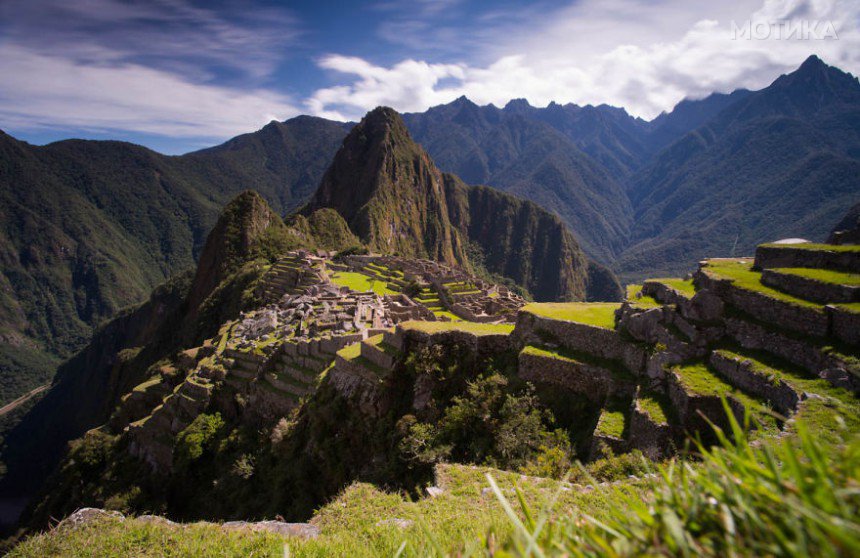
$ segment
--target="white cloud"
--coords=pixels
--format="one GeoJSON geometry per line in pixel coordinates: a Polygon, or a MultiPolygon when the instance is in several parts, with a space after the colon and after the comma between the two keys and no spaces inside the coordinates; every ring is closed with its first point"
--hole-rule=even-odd
{"type": "Polygon", "coordinates": [[[381,103],[403,111],[419,111],[464,95],[479,103],[504,104],[508,99],[524,97],[537,106],[553,101],[623,106],[636,115],[651,118],[686,97],[698,98],[715,91],[727,92],[741,87],[756,89],[766,86],[781,73],[792,71],[810,54],[819,54],[826,62],[855,73],[860,72],[860,3],[846,0],[767,0],[755,8],[746,0],[722,4],[673,0],[645,3],[628,0],[586,0],[558,13],[550,14],[542,26],[498,41],[496,62],[483,66],[464,64],[432,64],[410,59],[386,68],[355,58],[333,55],[320,60],[321,67],[356,77],[353,82],[319,90],[305,102],[309,111],[323,116],[356,118],[381,103]],[[807,21],[833,22],[839,40],[778,39],[775,35],[766,40],[733,39],[731,21],[741,25],[748,19],[754,22],[807,21]]]}
{"type": "Polygon", "coordinates": [[[82,64],[65,58],[43,55],[15,45],[0,45],[0,114],[0,122],[4,127],[21,129],[62,128],[98,131],[123,130],[181,137],[227,138],[260,126],[274,119],[282,120],[300,112],[288,98],[265,90],[240,90],[190,82],[172,73],[130,63],[103,65],[82,64]]]}

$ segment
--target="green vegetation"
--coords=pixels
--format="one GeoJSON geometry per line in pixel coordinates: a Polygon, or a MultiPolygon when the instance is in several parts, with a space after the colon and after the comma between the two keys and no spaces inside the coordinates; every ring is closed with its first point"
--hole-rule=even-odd
{"type": "Polygon", "coordinates": [[[835,387],[827,380],[813,376],[805,371],[766,352],[734,348],[715,351],[726,357],[733,358],[748,362],[753,369],[765,377],[785,381],[799,392],[816,395],[802,401],[798,415],[812,432],[829,443],[836,444],[845,442],[843,436],[860,431],[860,399],[847,390],[835,387]],[[833,424],[844,424],[845,428],[832,428],[833,424]]]}
{"type": "Polygon", "coordinates": [[[696,290],[692,280],[688,280],[677,278],[660,278],[656,279],[649,279],[645,282],[652,282],[650,281],[661,283],[673,289],[688,298],[692,298],[695,294],[696,290]]]}
{"type": "Polygon", "coordinates": [[[346,287],[354,291],[361,292],[373,292],[381,295],[392,294],[398,294],[399,291],[391,289],[386,282],[378,280],[362,273],[340,271],[333,274],[331,277],[332,282],[337,286],[346,287]]]}
{"type": "Polygon", "coordinates": [[[780,249],[796,249],[818,251],[841,252],[860,252],[860,245],[852,245],[848,244],[844,245],[825,244],[817,243],[782,244],[781,244],[762,244],[761,247],[780,249]]]}
{"type": "Polygon", "coordinates": [[[771,556],[788,557],[812,554],[837,557],[860,553],[860,506],[854,488],[860,468],[860,439],[830,447],[809,433],[801,421],[797,436],[765,445],[752,445],[733,420],[733,442],[723,435],[714,449],[701,448],[699,460],[656,465],[653,480],[624,480],[611,487],[587,491],[562,488],[562,483],[479,467],[448,465],[436,467],[436,484],[444,490],[443,496],[412,501],[363,483],[353,484],[317,513],[313,521],[322,531],[316,540],[283,539],[266,534],[229,532],[203,524],[174,527],[132,520],[104,519],[77,529],[61,529],[30,537],[11,551],[11,558],[99,556],[209,556],[282,555],[285,542],[292,556],[352,555],[465,556],[505,555],[510,556],[599,556],[614,548],[612,556],[771,556]],[[402,530],[383,521],[397,518],[413,522],[402,530]]]}
{"type": "Polygon", "coordinates": [[[753,418],[757,426],[770,431],[774,430],[777,426],[777,419],[762,401],[736,388],[724,380],[704,363],[691,363],[674,367],[673,371],[677,373],[684,388],[695,395],[715,397],[731,397],[744,406],[753,418]]]}
{"type": "Polygon", "coordinates": [[[753,270],[751,260],[709,260],[704,270],[721,278],[731,279],[736,286],[747,290],[753,291],[777,300],[798,306],[808,307],[823,311],[823,305],[808,301],[782,292],[762,284],[761,279],[761,273],[753,270]]]}
{"type": "Polygon", "coordinates": [[[656,424],[668,424],[674,413],[670,403],[664,395],[655,392],[647,391],[642,391],[637,399],[640,409],[646,413],[656,424]]]}
{"type": "Polygon", "coordinates": [[[830,270],[817,268],[774,268],[773,271],[781,273],[793,275],[822,282],[835,284],[853,286],[860,286],[860,274],[856,273],[849,273],[830,270]]]}
{"type": "Polygon", "coordinates": [[[618,438],[622,438],[627,422],[627,417],[624,411],[619,409],[609,410],[608,408],[603,410],[600,416],[596,427],[595,434],[618,438]]]}
{"type": "Polygon", "coordinates": [[[508,469],[521,469],[530,465],[540,455],[544,457],[543,463],[531,465],[545,470],[550,468],[555,477],[564,474],[570,466],[570,445],[567,434],[562,430],[553,430],[554,420],[552,413],[542,407],[534,393],[530,389],[520,390],[513,389],[505,377],[496,373],[489,373],[467,383],[464,394],[453,398],[440,420],[432,423],[419,422],[413,415],[405,415],[398,423],[398,430],[404,434],[398,448],[407,463],[426,464],[447,460],[493,466],[508,469]],[[553,466],[546,460],[547,455],[557,458],[553,466]]]}
{"type": "Polygon", "coordinates": [[[570,321],[610,329],[615,329],[615,311],[620,308],[620,304],[612,303],[531,303],[523,307],[522,311],[531,313],[538,316],[558,320],[570,321]]]}
{"type": "Polygon", "coordinates": [[[654,308],[662,305],[657,300],[650,296],[642,295],[642,291],[643,285],[638,284],[627,285],[625,300],[641,308],[654,308]]]}
{"type": "Polygon", "coordinates": [[[495,324],[471,322],[466,321],[448,322],[438,321],[434,322],[424,321],[407,321],[400,325],[405,329],[412,329],[431,334],[449,331],[460,331],[470,333],[477,335],[506,335],[511,333],[514,328],[514,324],[495,324]]]}

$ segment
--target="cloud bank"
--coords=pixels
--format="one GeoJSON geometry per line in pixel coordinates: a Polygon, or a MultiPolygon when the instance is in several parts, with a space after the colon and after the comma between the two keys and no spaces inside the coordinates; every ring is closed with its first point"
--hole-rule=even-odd
{"type": "Polygon", "coordinates": [[[503,105],[511,98],[524,98],[541,107],[551,101],[622,106],[632,114],[649,119],[671,108],[684,98],[700,98],[712,92],[727,92],[739,88],[759,89],[766,86],[781,73],[792,71],[810,54],[819,54],[826,62],[855,73],[860,72],[860,3],[837,0],[769,0],[751,13],[746,2],[723,6],[723,20],[699,19],[691,22],[689,8],[696,4],[667,1],[649,5],[629,0],[587,0],[559,14],[554,14],[550,21],[527,36],[514,37],[517,46],[495,49],[504,53],[485,67],[466,64],[431,64],[418,60],[405,60],[389,67],[380,67],[360,59],[334,54],[319,59],[320,66],[353,78],[352,82],[316,91],[305,103],[310,112],[333,118],[355,118],[377,105],[388,105],[403,111],[420,111],[465,95],[477,103],[503,105]],[[742,37],[734,30],[749,21],[751,25],[785,22],[831,23],[838,37],[809,34],[787,38],[776,34],[742,37]]]}
{"type": "Polygon", "coordinates": [[[211,141],[221,140],[303,112],[338,120],[354,120],[380,104],[405,112],[420,111],[465,95],[477,103],[503,105],[512,98],[525,98],[538,107],[550,102],[616,105],[648,120],[682,100],[741,88],[758,89],[795,68],[811,53],[847,71],[860,74],[860,3],[855,0],[729,0],[719,3],[702,0],[582,0],[559,6],[557,0],[541,0],[528,6],[501,1],[465,18],[469,3],[452,0],[414,4],[380,3],[373,9],[379,24],[371,30],[390,63],[383,64],[347,51],[313,57],[307,71],[329,79],[291,96],[282,92],[293,84],[277,70],[295,51],[313,52],[299,17],[281,8],[249,8],[240,0],[223,0],[217,4],[195,4],[193,0],[38,0],[5,0],[0,3],[0,129],[110,132],[122,137],[137,133],[211,141]],[[752,25],[779,22],[829,22],[839,37],[737,37],[732,24],[743,26],[748,20],[752,25]]]}

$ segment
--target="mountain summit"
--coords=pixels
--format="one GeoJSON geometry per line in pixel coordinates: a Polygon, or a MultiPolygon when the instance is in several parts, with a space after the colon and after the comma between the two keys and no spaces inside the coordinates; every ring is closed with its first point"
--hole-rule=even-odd
{"type": "Polygon", "coordinates": [[[376,251],[429,258],[451,264],[466,264],[466,258],[463,244],[457,232],[452,227],[448,214],[442,175],[427,154],[411,138],[400,116],[391,108],[379,107],[369,113],[347,136],[306,209],[308,213],[327,206],[338,211],[356,235],[372,249],[376,251]]]}

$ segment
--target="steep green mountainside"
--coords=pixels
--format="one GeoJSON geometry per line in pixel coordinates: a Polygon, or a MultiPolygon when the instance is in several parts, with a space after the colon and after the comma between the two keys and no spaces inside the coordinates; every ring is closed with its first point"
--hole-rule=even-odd
{"type": "Polygon", "coordinates": [[[667,274],[684,272],[689,261],[709,254],[723,256],[748,254],[758,242],[800,236],[816,240],[825,240],[832,226],[859,197],[857,177],[860,173],[860,85],[855,77],[828,66],[813,56],[792,74],[784,75],[767,88],[742,97],[704,125],[666,148],[631,181],[629,194],[636,211],[629,244],[615,266],[625,277],[640,277],[645,273],[667,274]]]}
{"type": "Polygon", "coordinates": [[[67,357],[86,343],[94,326],[115,315],[120,309],[144,300],[153,287],[192,265],[223,204],[245,188],[255,188],[282,214],[303,203],[316,185],[348,126],[316,118],[300,117],[284,123],[272,123],[257,132],[233,139],[222,146],[180,157],[168,157],[128,143],[69,140],[37,148],[0,133],[0,324],[0,402],[5,402],[49,379],[57,358],[67,357]]]}
{"type": "Polygon", "coordinates": [[[389,108],[378,108],[370,113],[351,131],[323,179],[319,189],[302,212],[308,213],[323,208],[332,208],[339,212],[355,234],[374,251],[413,257],[428,258],[469,268],[478,266],[493,274],[504,276],[523,286],[539,300],[583,300],[591,293],[609,294],[608,299],[619,299],[621,292],[611,273],[589,273],[589,263],[573,236],[559,219],[537,205],[488,188],[467,186],[458,177],[441,173],[425,151],[412,140],[401,117],[389,108]]]}
{"type": "MultiPolygon", "coordinates": [[[[2,450],[2,460],[9,470],[0,483],[0,493],[5,498],[28,494],[41,483],[64,453],[67,441],[104,422],[125,394],[144,379],[148,368],[179,348],[197,345],[216,334],[221,324],[258,303],[255,285],[276,256],[295,248],[317,248],[313,235],[294,227],[288,227],[259,194],[246,190],[226,206],[206,241],[196,273],[187,272],[179,274],[154,290],[145,303],[127,309],[98,329],[89,344],[59,368],[53,385],[46,395],[5,438],[2,450]]],[[[345,248],[350,244],[331,247],[345,248]]]]}

